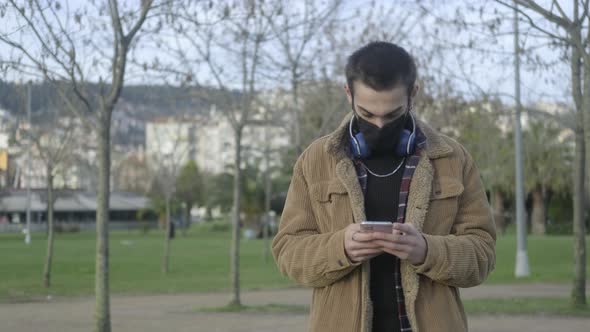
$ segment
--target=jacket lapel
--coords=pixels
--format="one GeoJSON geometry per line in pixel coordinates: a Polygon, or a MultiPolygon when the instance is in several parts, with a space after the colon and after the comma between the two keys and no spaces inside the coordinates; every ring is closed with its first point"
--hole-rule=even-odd
{"type": "MultiPolygon", "coordinates": [[[[417,166],[410,186],[407,210],[405,222],[414,225],[418,231],[422,231],[429,204],[430,195],[432,188],[433,176],[434,170],[429,157],[423,154],[417,166]]],[[[403,288],[407,314],[411,325],[417,332],[417,321],[415,311],[415,303],[419,288],[419,276],[415,273],[411,264],[407,261],[401,261],[402,286],[403,288]]]]}

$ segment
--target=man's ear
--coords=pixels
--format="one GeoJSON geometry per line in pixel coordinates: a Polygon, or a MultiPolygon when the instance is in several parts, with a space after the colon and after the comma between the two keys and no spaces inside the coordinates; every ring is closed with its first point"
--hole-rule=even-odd
{"type": "Polygon", "coordinates": [[[414,99],[419,91],[420,90],[420,86],[419,83],[415,83],[411,94],[411,98],[414,99]]]}
{"type": "Polygon", "coordinates": [[[348,84],[345,84],[344,87],[344,89],[346,93],[349,104],[352,104],[352,95],[350,90],[348,84]]]}

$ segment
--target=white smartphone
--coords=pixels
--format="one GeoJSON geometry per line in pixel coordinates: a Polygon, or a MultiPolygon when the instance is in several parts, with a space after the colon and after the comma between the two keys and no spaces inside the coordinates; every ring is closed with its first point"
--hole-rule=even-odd
{"type": "Polygon", "coordinates": [[[361,225],[361,230],[364,232],[376,232],[389,233],[389,234],[393,232],[393,223],[390,221],[362,221],[360,225],[361,225]]]}

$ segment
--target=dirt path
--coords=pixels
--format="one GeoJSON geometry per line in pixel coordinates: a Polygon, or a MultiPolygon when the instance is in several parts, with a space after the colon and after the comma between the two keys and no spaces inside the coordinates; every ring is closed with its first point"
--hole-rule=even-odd
{"type": "MultiPolygon", "coordinates": [[[[208,331],[247,332],[251,331],[268,332],[280,331],[285,332],[306,331],[307,314],[205,313],[194,312],[198,308],[225,305],[229,299],[229,293],[216,293],[198,294],[163,295],[113,296],[111,306],[113,331],[137,332],[141,331],[194,332],[208,331]]],[[[0,331],[30,332],[45,331],[71,332],[92,330],[94,298],[57,299],[47,302],[12,304],[0,304],[0,331]]],[[[590,331],[590,319],[535,316],[470,316],[469,320],[471,331],[479,332],[533,330],[538,332],[569,331],[590,331]]],[[[524,285],[483,286],[462,290],[463,299],[484,298],[525,297],[529,296],[545,297],[568,296],[570,289],[569,285],[534,284],[524,285]]],[[[309,305],[311,291],[306,289],[284,289],[243,292],[242,302],[249,305],[259,305],[273,303],[300,305],[309,305]]]]}

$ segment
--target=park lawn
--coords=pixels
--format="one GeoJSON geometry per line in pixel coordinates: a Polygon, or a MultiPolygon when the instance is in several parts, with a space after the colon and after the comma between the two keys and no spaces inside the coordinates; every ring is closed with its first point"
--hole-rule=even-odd
{"type": "MultiPolygon", "coordinates": [[[[166,276],[161,273],[164,238],[162,232],[153,231],[145,235],[136,230],[132,232],[111,232],[110,241],[110,285],[112,293],[129,294],[199,292],[230,289],[229,267],[230,263],[229,254],[230,232],[209,232],[205,233],[191,232],[185,237],[177,233],[176,239],[172,240],[171,248],[170,271],[166,276]]],[[[42,274],[46,248],[46,242],[41,234],[34,234],[30,246],[25,245],[21,234],[0,234],[0,302],[28,301],[43,298],[49,294],[53,296],[72,296],[94,294],[94,274],[95,234],[90,232],[74,234],[57,234],[54,246],[54,258],[51,289],[47,291],[42,286],[42,274]]],[[[272,256],[265,262],[263,253],[264,240],[241,240],[241,276],[242,288],[247,289],[288,287],[293,285],[278,272],[272,256]]]]}
{"type": "MultiPolygon", "coordinates": [[[[163,232],[154,231],[144,235],[136,231],[129,232],[123,231],[112,232],[110,239],[111,266],[110,283],[112,294],[178,293],[214,291],[226,291],[230,289],[229,266],[229,249],[231,234],[226,231],[211,231],[206,228],[194,227],[185,238],[177,232],[177,238],[172,241],[170,272],[166,277],[161,272],[162,253],[164,246],[163,232]]],[[[43,233],[34,234],[32,244],[26,247],[21,234],[0,234],[0,302],[27,301],[43,298],[48,295],[57,296],[93,295],[94,279],[95,234],[90,232],[70,234],[56,234],[52,286],[49,291],[43,289],[41,281],[46,245],[43,233]]],[[[572,240],[570,236],[529,236],[528,241],[529,257],[532,274],[530,278],[518,279],[513,278],[515,247],[515,235],[506,235],[498,239],[496,268],[486,283],[516,283],[539,282],[571,283],[573,271],[572,240]]],[[[264,240],[241,240],[241,288],[246,289],[291,287],[295,285],[279,273],[271,256],[266,262],[263,254],[265,244],[264,240]]],[[[590,276],[590,255],[588,255],[588,272],[590,276]]]]}
{"type": "MultiPolygon", "coordinates": [[[[486,282],[490,284],[523,283],[572,283],[574,270],[573,267],[574,262],[573,257],[573,240],[572,236],[535,236],[531,235],[527,237],[527,249],[531,276],[526,278],[514,278],[516,247],[516,234],[508,234],[503,236],[498,237],[496,248],[496,266],[494,271],[490,275],[486,282]]],[[[590,276],[590,255],[587,255],[586,274],[590,276]]],[[[587,235],[586,240],[587,252],[590,252],[590,244],[587,235]]]]}

